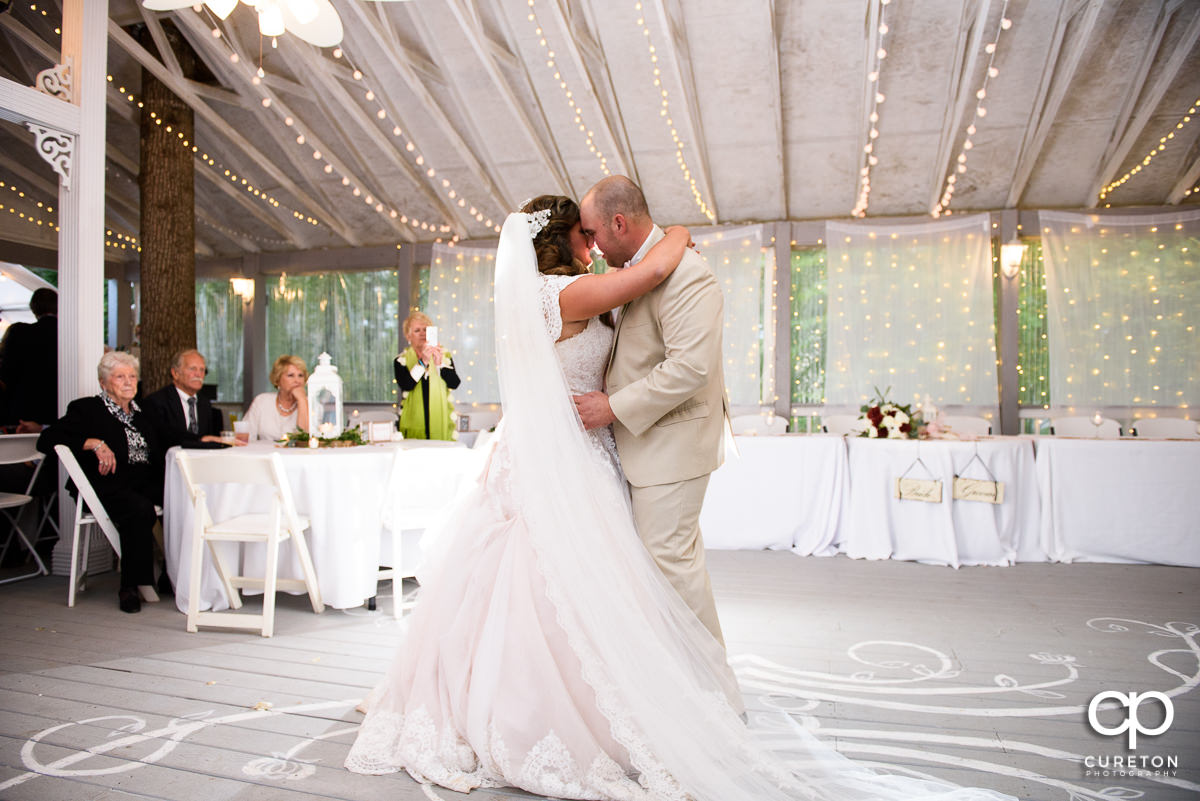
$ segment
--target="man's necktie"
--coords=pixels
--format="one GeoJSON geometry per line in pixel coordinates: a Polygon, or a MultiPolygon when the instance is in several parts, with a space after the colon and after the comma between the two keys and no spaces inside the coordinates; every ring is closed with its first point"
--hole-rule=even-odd
{"type": "Polygon", "coordinates": [[[194,434],[198,434],[197,400],[194,396],[188,398],[188,431],[194,434]]]}

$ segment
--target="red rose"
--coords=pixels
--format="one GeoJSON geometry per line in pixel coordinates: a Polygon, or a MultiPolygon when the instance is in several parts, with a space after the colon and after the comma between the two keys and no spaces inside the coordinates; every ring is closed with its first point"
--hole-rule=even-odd
{"type": "Polygon", "coordinates": [[[902,433],[907,434],[912,431],[912,427],[910,423],[904,423],[898,428],[902,433]]]}
{"type": "Polygon", "coordinates": [[[875,406],[867,411],[867,418],[873,425],[878,426],[882,421],[883,416],[878,406],[875,406]]]}

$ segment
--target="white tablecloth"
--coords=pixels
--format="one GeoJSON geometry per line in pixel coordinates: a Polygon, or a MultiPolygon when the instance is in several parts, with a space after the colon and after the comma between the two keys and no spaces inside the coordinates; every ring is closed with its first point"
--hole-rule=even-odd
{"type": "MultiPolygon", "coordinates": [[[[425,526],[431,518],[430,512],[449,503],[465,478],[472,477],[479,467],[480,454],[455,443],[408,441],[401,443],[330,449],[279,448],[298,512],[311,520],[307,539],[324,603],[335,608],[354,608],[376,593],[378,566],[390,563],[389,528],[413,529],[425,526]],[[393,464],[397,464],[396,489],[388,490],[393,464]]],[[[173,583],[177,608],[187,611],[193,508],[172,449],[168,454],[164,501],[164,527],[168,572],[173,583]]],[[[210,511],[217,521],[240,514],[269,511],[269,498],[251,488],[232,485],[205,485],[210,511]]],[[[201,581],[201,609],[219,611],[229,607],[207,550],[201,581]]],[[[250,575],[262,575],[265,547],[219,543],[228,549],[230,564],[238,564],[238,551],[243,569],[250,575]]],[[[281,546],[278,573],[282,579],[302,576],[289,542],[281,546]]],[[[243,452],[273,451],[270,444],[247,445],[243,452]]],[[[406,549],[413,550],[406,535],[406,549]]]]}
{"type": "Polygon", "coordinates": [[[1032,439],[1015,437],[983,439],[977,442],[900,440],[846,439],[849,453],[849,504],[839,536],[839,548],[853,558],[909,560],[948,565],[1008,565],[1016,561],[1047,561],[1037,535],[1040,507],[1032,439]],[[967,466],[976,452],[996,479],[1006,484],[1003,504],[952,500],[952,490],[955,473],[971,478],[988,478],[978,462],[967,466]],[[895,499],[895,481],[907,472],[909,478],[938,479],[943,483],[941,503],[895,499]],[[927,471],[914,463],[919,456],[927,471]]]}
{"type": "Polygon", "coordinates": [[[1044,437],[1037,439],[1037,472],[1043,500],[1041,531],[1043,545],[1053,559],[1061,561],[1140,562],[1200,567],[1200,532],[1195,499],[1200,480],[1200,442],[1133,439],[1103,440],[1044,437]]]}
{"type": "Polygon", "coordinates": [[[700,523],[706,547],[720,549],[791,549],[802,555],[831,555],[835,553],[834,540],[846,499],[847,471],[846,449],[841,437],[826,435],[735,436],[739,457],[729,453],[726,461],[711,477],[700,518],[700,523]]]}

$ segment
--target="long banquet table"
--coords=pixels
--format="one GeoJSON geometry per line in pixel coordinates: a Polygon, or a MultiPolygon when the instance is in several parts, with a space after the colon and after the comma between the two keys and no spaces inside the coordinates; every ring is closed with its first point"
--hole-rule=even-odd
{"type": "Polygon", "coordinates": [[[711,477],[699,520],[706,547],[721,549],[790,549],[801,555],[834,555],[838,526],[845,512],[848,485],[846,447],[840,435],[735,436],[737,452],[728,452],[726,461],[711,477]]]}
{"type": "MultiPolygon", "coordinates": [[[[481,455],[456,443],[406,441],[357,447],[324,449],[278,448],[299,514],[309,517],[312,526],[306,535],[324,603],[335,608],[354,608],[376,594],[378,567],[390,563],[392,531],[424,526],[432,511],[447,506],[462,483],[477,472],[481,455]]],[[[176,460],[177,448],[168,453],[164,500],[164,528],[168,573],[173,583],[177,608],[185,612],[188,606],[193,507],[176,460]]],[[[204,486],[214,519],[269,510],[269,496],[248,487],[230,485],[204,486]]],[[[201,577],[201,610],[223,611],[229,605],[207,551],[201,577]]],[[[264,546],[218,543],[251,574],[261,574],[265,555],[264,546]]],[[[282,578],[301,577],[300,568],[289,542],[280,547],[278,574],[282,578]]],[[[276,448],[270,444],[253,444],[227,454],[272,452],[276,448]]]]}
{"type": "Polygon", "coordinates": [[[1009,565],[1017,561],[1047,561],[1038,537],[1040,502],[1035,472],[1033,443],[1029,438],[999,437],[972,441],[847,439],[850,483],[848,513],[839,532],[838,549],[854,558],[911,560],[946,565],[1009,565]],[[955,476],[979,479],[993,478],[1005,485],[1002,504],[952,499],[952,489],[955,476]],[[936,503],[895,498],[896,480],[906,474],[913,478],[941,481],[941,501],[936,503]]]}
{"type": "Polygon", "coordinates": [[[1043,437],[1037,439],[1037,473],[1043,500],[1040,539],[1051,559],[1064,562],[1077,561],[1133,562],[1200,567],[1200,530],[1195,499],[1200,480],[1200,441],[1130,439],[1110,440],[1081,438],[1043,437]]]}

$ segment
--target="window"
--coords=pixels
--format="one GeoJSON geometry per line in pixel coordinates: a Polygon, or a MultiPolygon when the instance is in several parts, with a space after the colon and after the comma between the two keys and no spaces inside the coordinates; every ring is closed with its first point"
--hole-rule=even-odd
{"type": "Polygon", "coordinates": [[[398,352],[400,317],[397,274],[391,270],[279,276],[267,282],[267,352],[269,363],[284,354],[297,355],[307,363],[311,372],[321,352],[329,352],[344,382],[346,401],[396,403],[397,397],[392,364],[398,352]]]}

